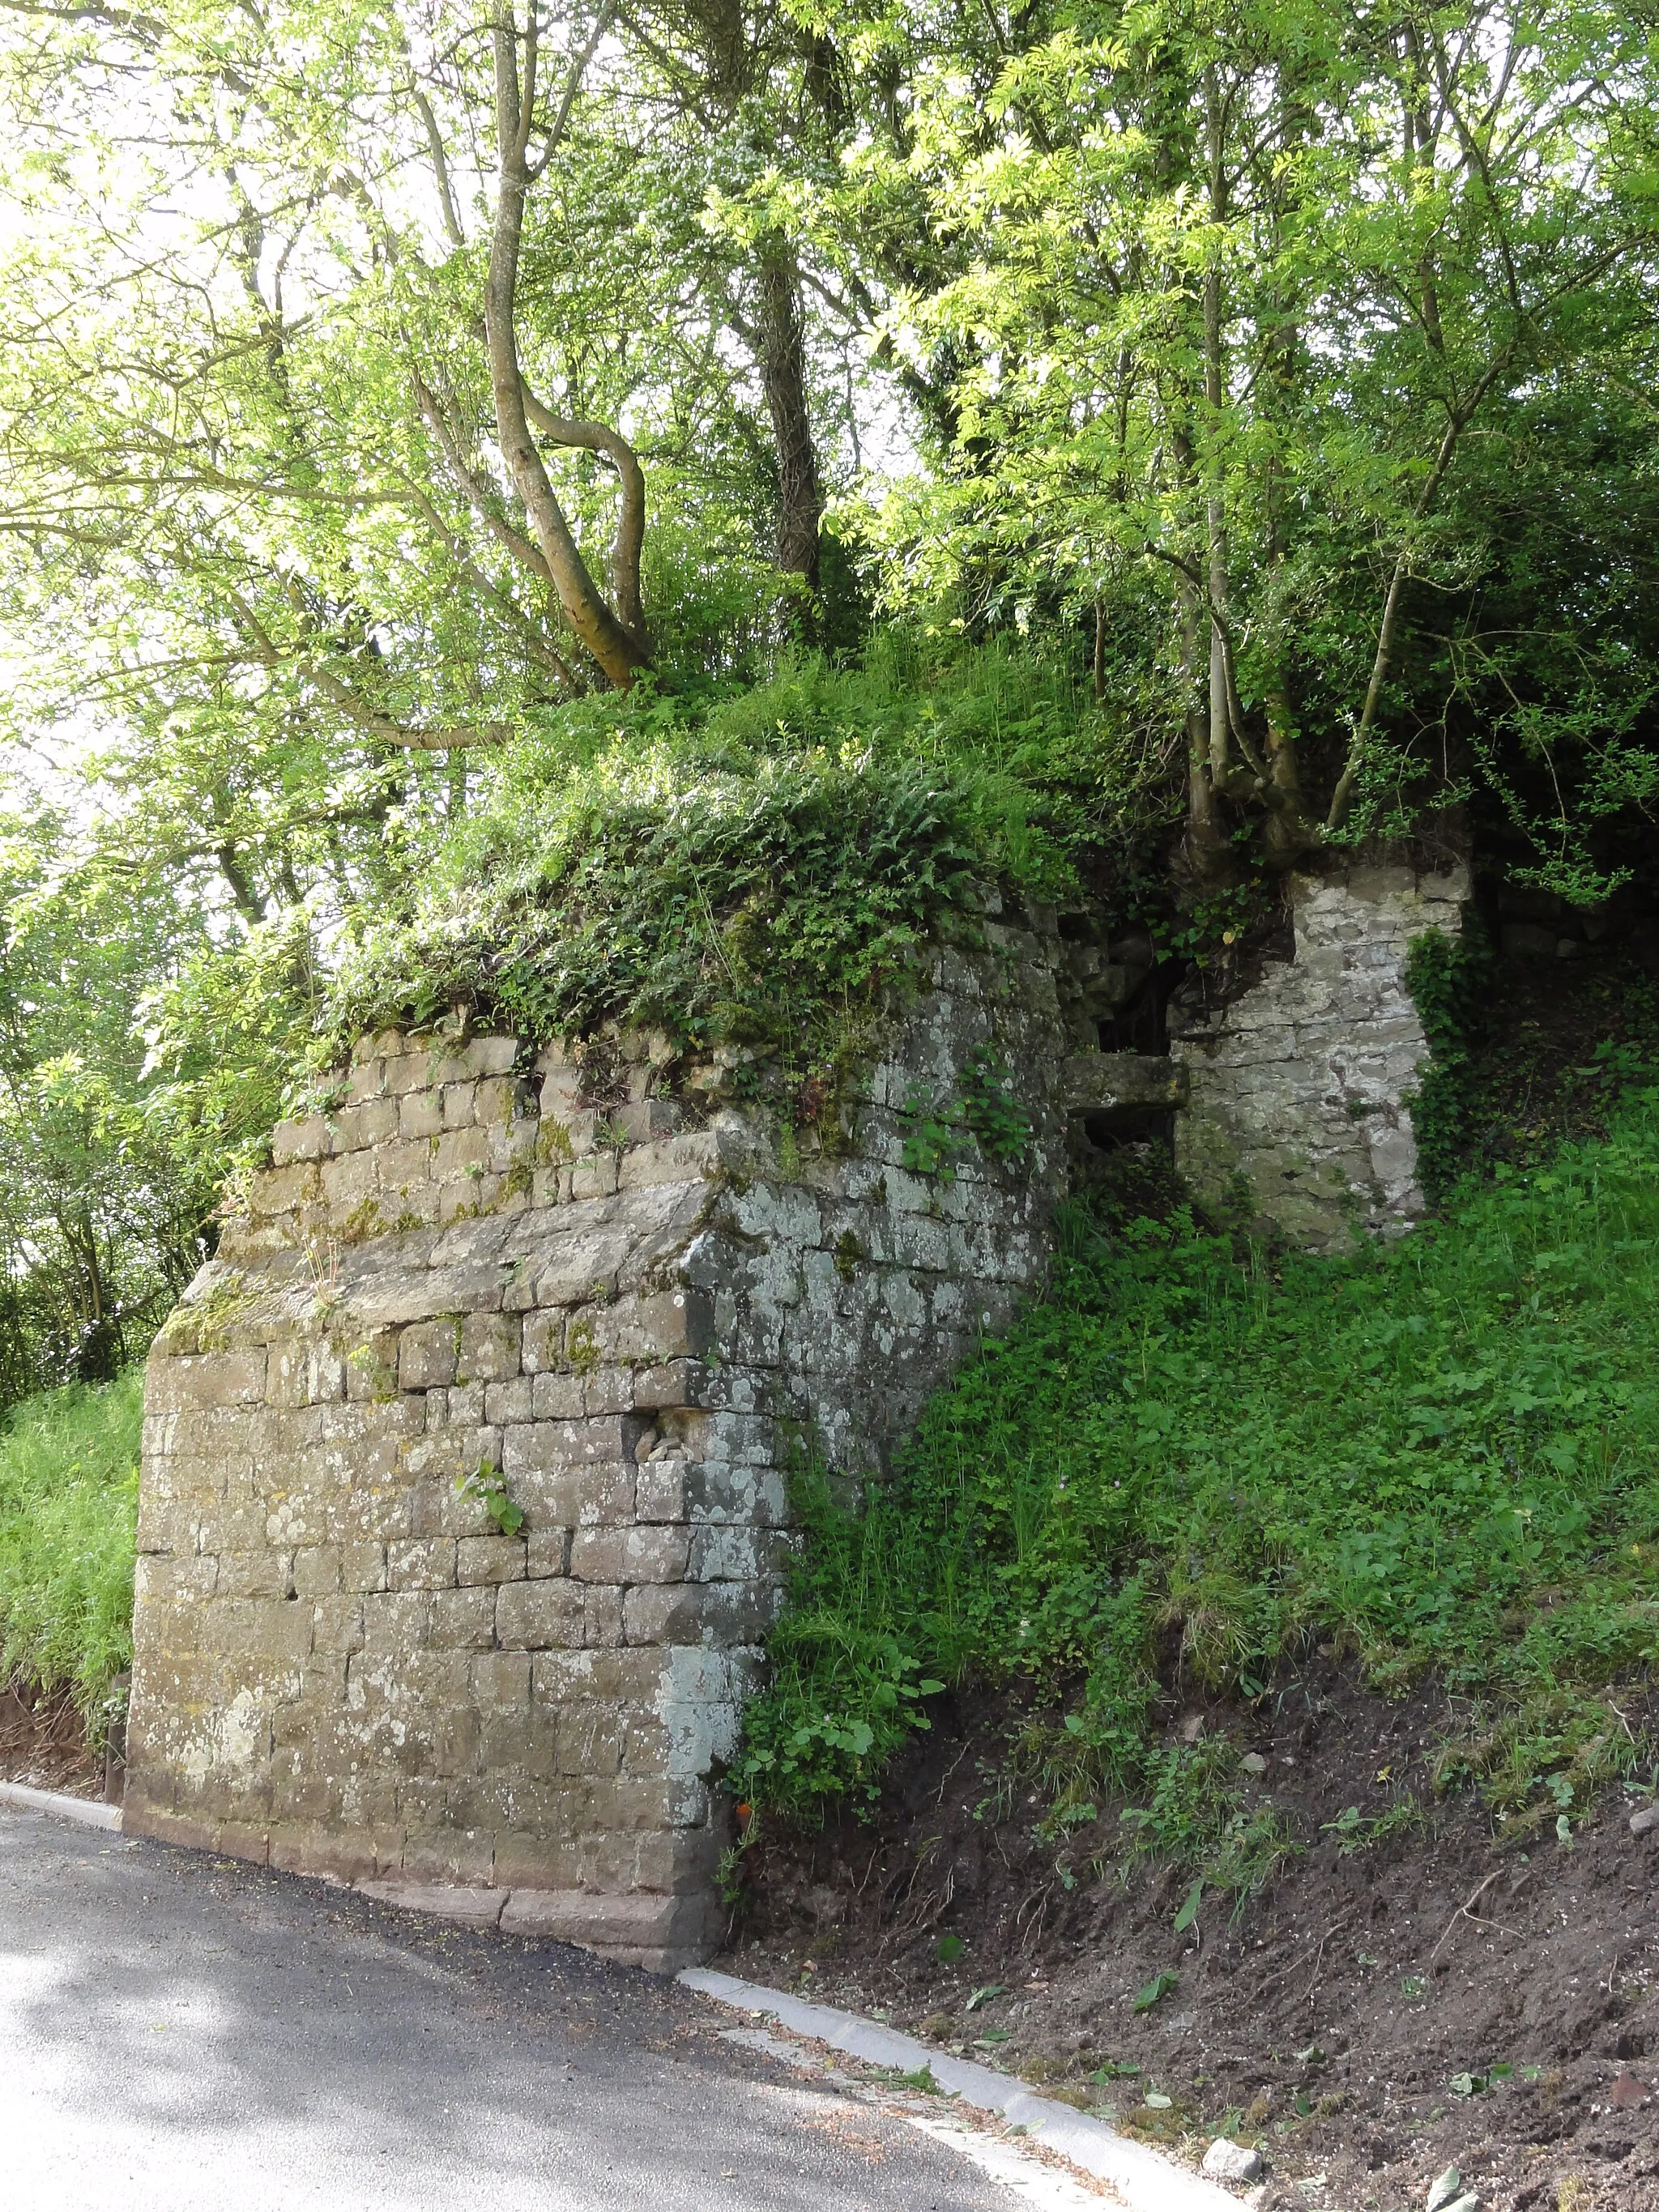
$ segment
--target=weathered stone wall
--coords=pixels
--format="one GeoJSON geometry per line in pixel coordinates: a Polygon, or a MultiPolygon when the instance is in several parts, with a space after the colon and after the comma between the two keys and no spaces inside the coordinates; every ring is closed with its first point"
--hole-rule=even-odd
{"type": "Polygon", "coordinates": [[[936,955],[931,980],[841,1115],[839,1146],[783,1138],[769,1118],[731,1103],[735,1066],[677,1067],[663,1040],[626,1036],[579,1064],[495,1036],[454,1046],[386,1035],[362,1044],[337,1095],[276,1131],[271,1159],[153,1352],[148,1373],[126,1818],[129,1828],[386,1889],[444,1884],[449,1907],[666,1967],[704,1950],[715,1932],[713,1873],[726,1833],[711,1775],[730,1751],[781,1583],[791,1435],[810,1429],[833,1465],[856,1471],[877,1462],[982,1329],[997,1328],[1046,1264],[1048,1218],[1064,1182],[1062,948],[1039,916],[1034,928],[989,921],[984,951],[936,955]],[[950,1099],[969,1057],[988,1043],[1020,1075],[1032,1145],[1018,1172],[966,1149],[950,1176],[906,1169],[907,1098],[950,1099]],[[465,1481],[497,1469],[525,1525],[505,1534],[465,1481]]]}
{"type": "Polygon", "coordinates": [[[941,1380],[1044,1271],[1053,1207],[1091,1144],[1174,1119],[1182,1168],[1215,1198],[1243,1176],[1258,1212],[1308,1245],[1404,1225],[1419,1203],[1407,1098],[1425,1047],[1402,976],[1411,937],[1457,926],[1462,878],[1377,870],[1293,886],[1297,951],[1220,1012],[1176,1022],[1172,1060],[1098,1051],[1151,970],[1150,943],[1106,946],[1038,913],[1014,926],[990,915],[978,950],[939,951],[878,1060],[816,1133],[742,1104],[742,1055],[693,1066],[647,1035],[611,1036],[575,1059],[505,1038],[367,1040],[315,1110],[278,1127],[270,1158],[152,1353],[148,1376],[126,1816],[132,1829],[337,1877],[663,1967],[698,1954],[718,1932],[713,1874],[726,1834],[717,1786],[778,1601],[787,1550],[787,1468],[802,1437],[854,1474],[880,1463],[941,1380]],[[947,1107],[985,1047],[1013,1073],[1032,1138],[1018,1169],[961,1143],[915,1166],[916,1103],[947,1107]],[[482,1468],[524,1515],[522,1528],[499,1527],[475,1479],[482,1468]]]}
{"type": "Polygon", "coordinates": [[[1217,1011],[1170,1009],[1170,1050],[1188,1076],[1188,1105],[1176,1121],[1177,1165],[1202,1197],[1223,1200],[1241,1177],[1257,1215],[1310,1249],[1340,1249],[1359,1226],[1375,1233],[1400,1233],[1423,1209],[1408,1101],[1428,1045],[1404,981],[1409,941],[1430,930],[1457,934],[1470,885],[1462,868],[1422,875],[1403,867],[1377,866],[1330,878],[1291,879],[1294,959],[1271,963],[1257,983],[1217,1011]]]}

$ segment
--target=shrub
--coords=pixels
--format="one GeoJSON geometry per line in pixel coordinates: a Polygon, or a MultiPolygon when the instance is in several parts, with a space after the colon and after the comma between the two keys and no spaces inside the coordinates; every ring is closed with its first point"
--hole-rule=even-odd
{"type": "Polygon", "coordinates": [[[725,1042],[803,1071],[831,1062],[933,937],[975,924],[982,884],[1050,898],[1075,890],[1077,855],[1114,841],[1127,854],[1146,831],[1145,804],[1120,735],[1033,658],[969,653],[946,675],[886,652],[848,672],[810,659],[740,695],[701,701],[633,695],[566,706],[486,765],[466,811],[398,863],[408,903],[397,919],[368,921],[343,955],[331,1005],[330,1043],[378,1025],[425,1026],[460,1006],[535,1038],[590,1035],[608,1021],[646,1023],[698,1049],[725,1042]]]}

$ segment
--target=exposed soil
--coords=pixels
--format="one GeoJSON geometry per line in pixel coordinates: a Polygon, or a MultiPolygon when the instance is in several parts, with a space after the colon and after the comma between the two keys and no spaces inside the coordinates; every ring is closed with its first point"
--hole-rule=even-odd
{"type": "Polygon", "coordinates": [[[88,1749],[83,1719],[67,1697],[31,1698],[27,1692],[0,1688],[0,1778],[37,1788],[100,1799],[104,1794],[105,1759],[103,1752],[88,1749]]]}
{"type": "MultiPolygon", "coordinates": [[[[1173,1923],[1192,1887],[1189,1871],[1122,1861],[1124,1831],[1114,1811],[1057,1844],[1033,1833],[1040,1807],[1029,1789],[1010,1807],[1006,1785],[1011,1733],[1025,1717],[1009,1705],[947,1701],[868,1824],[848,1816],[816,1837],[763,1833],[743,1856],[745,1897],[734,1916],[727,1966],[745,1977],[867,2012],[1020,2075],[1137,2134],[1198,2155],[1228,2125],[1270,2160],[1262,2207],[1421,2211],[1431,2179],[1453,2163],[1490,2212],[1659,2212],[1659,1833],[1633,1836],[1628,1820],[1647,1792],[1611,1793],[1564,1849],[1551,1821],[1500,1848],[1486,1808],[1472,1795],[1435,1802],[1429,1762],[1458,1718],[1437,1692],[1392,1702],[1360,1689],[1333,1662],[1257,1709],[1169,1700],[1170,1737],[1220,1731],[1265,1768],[1245,1786],[1285,1817],[1299,1846],[1232,1917],[1232,1899],[1210,1894],[1184,1935],[1173,1923]],[[1425,1809],[1417,1830],[1356,1849],[1348,1807],[1370,1821],[1409,1796],[1425,1809]],[[1133,2002],[1163,1972],[1178,1978],[1146,2012],[1133,2002]]],[[[1619,1703],[1638,1736],[1659,1709],[1639,1688],[1619,1703]]]]}

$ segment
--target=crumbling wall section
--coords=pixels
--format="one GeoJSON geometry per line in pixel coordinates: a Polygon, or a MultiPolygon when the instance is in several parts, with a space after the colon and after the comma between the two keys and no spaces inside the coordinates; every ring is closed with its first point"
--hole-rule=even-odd
{"type": "Polygon", "coordinates": [[[976,950],[939,951],[878,1060],[822,1127],[795,1131],[741,1103],[742,1060],[687,1066],[659,1036],[615,1035],[578,1057],[501,1037],[367,1039],[315,1110],[283,1124],[220,1248],[154,1347],[148,1372],[126,1820],[131,1829],[358,1883],[665,1968],[701,1954],[717,1932],[714,1874],[726,1836],[717,1771],[732,1749],[786,1566],[789,1456],[802,1437],[854,1473],[877,1464],[982,1330],[998,1328],[1042,1271],[1065,1162],[1058,941],[1040,915],[1027,927],[990,918],[976,950]],[[918,1107],[947,1108],[974,1065],[1015,1069],[1030,1138],[1017,1164],[1000,1163],[967,1139],[917,1158],[918,1107]]]}
{"type": "Polygon", "coordinates": [[[1358,1227],[1383,1235],[1401,1233],[1423,1210],[1409,1100],[1429,1048],[1405,981],[1411,939],[1431,930],[1456,935],[1470,884],[1462,867],[1422,873],[1402,866],[1378,866],[1291,880],[1295,957],[1271,963],[1257,983],[1216,1011],[1171,1008],[1170,1050],[1187,1073],[1188,1103],[1176,1122],[1176,1164],[1201,1198],[1222,1205],[1240,1189],[1255,1214],[1310,1250],[1341,1249],[1358,1227]]]}

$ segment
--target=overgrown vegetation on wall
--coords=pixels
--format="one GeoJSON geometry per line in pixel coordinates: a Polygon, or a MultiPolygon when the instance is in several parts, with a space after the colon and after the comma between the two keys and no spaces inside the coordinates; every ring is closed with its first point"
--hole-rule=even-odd
{"type": "Polygon", "coordinates": [[[1126,743],[1054,666],[994,649],[927,665],[887,650],[842,672],[811,659],[747,691],[702,702],[632,695],[563,710],[542,733],[487,770],[465,817],[438,826],[407,862],[408,908],[401,920],[365,918],[361,939],[345,956],[330,1006],[331,1049],[376,1026],[425,1026],[457,1008],[533,1039],[588,1036],[609,1020],[657,1026],[684,1048],[734,1045],[802,1073],[836,1057],[940,929],[972,927],[986,887],[1052,898],[1075,890],[1079,848],[1112,838],[1125,846],[1146,823],[1126,743]]]}
{"type": "Polygon", "coordinates": [[[1659,1649],[1659,1089],[1630,1095],[1605,1140],[1570,1146],[1551,1164],[1459,1192],[1444,1215],[1398,1245],[1333,1261],[1299,1257],[1209,1231],[1179,1206],[1161,1221],[1074,1207],[1052,1292],[933,1402],[896,1474],[846,1511],[810,1469],[800,1477],[806,1541],[787,1618],[771,1638],[772,1685],[751,1709],[734,1786],[766,1817],[814,1820],[837,1801],[870,1802],[940,1685],[1008,1683],[1065,1700],[1064,1722],[1018,1753],[1048,1790],[1048,1832],[1057,1838],[1113,1799],[1133,1808],[1127,1835],[1139,1844],[1202,1850],[1216,1879],[1245,1882],[1279,1848],[1270,1821],[1245,1824],[1216,1786],[1216,1746],[1164,1747],[1148,1725],[1159,1676],[1256,1698],[1317,1642],[1348,1651],[1385,1687],[1431,1672],[1490,1707],[1493,1725],[1462,1759],[1511,1832],[1570,1817],[1636,1749],[1597,1694],[1659,1649]]]}

